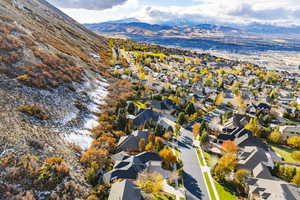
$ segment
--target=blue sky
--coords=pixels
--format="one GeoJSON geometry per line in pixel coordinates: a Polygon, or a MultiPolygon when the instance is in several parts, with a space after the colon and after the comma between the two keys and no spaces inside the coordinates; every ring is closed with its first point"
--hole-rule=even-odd
{"type": "Polygon", "coordinates": [[[134,17],[142,21],[150,23],[163,23],[173,21],[183,21],[187,20],[197,23],[234,24],[242,24],[255,22],[287,26],[296,25],[300,25],[300,0],[47,0],[81,23],[94,23],[134,17]]]}

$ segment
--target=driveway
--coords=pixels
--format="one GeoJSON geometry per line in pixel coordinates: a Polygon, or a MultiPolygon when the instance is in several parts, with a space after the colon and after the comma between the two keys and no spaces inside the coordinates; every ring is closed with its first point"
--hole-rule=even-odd
{"type": "Polygon", "coordinates": [[[187,191],[187,200],[209,200],[209,194],[207,190],[204,178],[202,175],[200,164],[198,160],[196,152],[192,146],[193,142],[193,133],[184,129],[181,129],[181,136],[178,142],[179,149],[181,153],[180,154],[180,158],[183,162],[183,168],[184,172],[183,177],[184,181],[184,185],[187,191]]]}

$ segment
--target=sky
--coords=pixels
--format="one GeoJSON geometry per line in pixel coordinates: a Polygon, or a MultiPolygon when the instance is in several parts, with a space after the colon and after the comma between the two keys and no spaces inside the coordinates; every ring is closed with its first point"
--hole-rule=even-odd
{"type": "Polygon", "coordinates": [[[128,18],[136,18],[144,22],[155,24],[160,24],[174,22],[183,22],[187,21],[195,23],[210,23],[223,25],[230,24],[246,24],[255,22],[259,23],[285,26],[300,25],[300,0],[47,0],[51,3],[76,20],[81,23],[95,23],[128,18]]]}

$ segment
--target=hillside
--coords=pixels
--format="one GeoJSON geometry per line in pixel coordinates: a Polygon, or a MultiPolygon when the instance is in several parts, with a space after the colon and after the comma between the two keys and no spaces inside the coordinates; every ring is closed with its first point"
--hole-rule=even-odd
{"type": "Polygon", "coordinates": [[[87,129],[93,128],[95,121],[94,113],[99,111],[98,105],[103,103],[105,97],[108,93],[107,88],[112,80],[108,68],[111,57],[111,50],[106,39],[93,33],[43,0],[0,0],[0,133],[0,199],[35,199],[30,198],[32,194],[39,199],[49,199],[50,194],[52,199],[85,199],[89,187],[84,179],[81,167],[78,162],[79,158],[80,146],[71,145],[85,138],[87,141],[91,140],[86,134],[87,129]],[[49,166],[59,167],[61,176],[55,175],[49,176],[49,166]],[[62,184],[58,185],[64,177],[67,177],[62,184]],[[28,194],[24,191],[32,191],[28,194]],[[64,198],[60,195],[66,195],[64,198]]]}

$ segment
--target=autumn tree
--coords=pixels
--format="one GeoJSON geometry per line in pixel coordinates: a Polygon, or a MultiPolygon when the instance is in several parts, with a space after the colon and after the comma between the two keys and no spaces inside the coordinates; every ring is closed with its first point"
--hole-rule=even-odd
{"type": "Polygon", "coordinates": [[[228,140],[226,141],[224,141],[222,145],[222,151],[225,153],[236,153],[238,149],[238,147],[235,143],[235,142],[228,140]]]}
{"type": "Polygon", "coordinates": [[[173,151],[167,148],[165,148],[159,152],[159,154],[164,161],[164,163],[169,167],[167,168],[171,168],[171,165],[176,163],[177,160],[176,155],[174,155],[173,151]]]}
{"type": "Polygon", "coordinates": [[[141,152],[145,151],[146,143],[144,138],[143,138],[139,140],[139,148],[140,152],[141,152]]]}
{"type": "Polygon", "coordinates": [[[91,166],[92,162],[96,162],[98,165],[102,167],[103,166],[108,162],[108,152],[107,150],[91,148],[87,150],[87,151],[83,153],[80,159],[80,161],[84,166],[89,167],[91,166]]]}
{"type": "Polygon", "coordinates": [[[251,118],[249,123],[246,126],[245,124],[245,129],[246,129],[252,132],[253,135],[257,137],[260,137],[262,130],[261,126],[259,122],[256,118],[251,118]]]}
{"type": "Polygon", "coordinates": [[[193,125],[193,129],[192,130],[194,134],[194,137],[196,137],[200,135],[200,130],[201,124],[200,123],[196,123],[193,125]]]}
{"type": "Polygon", "coordinates": [[[237,163],[237,155],[233,153],[228,153],[224,155],[218,160],[218,161],[217,165],[214,167],[213,172],[214,177],[219,181],[224,180],[225,176],[236,169],[237,163]]]}
{"type": "Polygon", "coordinates": [[[154,150],[154,144],[151,142],[150,142],[146,145],[145,149],[146,151],[151,152],[154,150]]]}
{"type": "Polygon", "coordinates": [[[163,176],[156,172],[148,173],[150,172],[145,171],[141,173],[140,173],[137,178],[136,183],[141,189],[144,192],[148,194],[153,194],[157,193],[161,191],[163,187],[163,180],[164,180],[163,176]]]}
{"type": "Polygon", "coordinates": [[[274,130],[273,133],[272,131],[268,137],[268,140],[273,143],[278,144],[282,141],[282,137],[280,132],[278,131],[280,130],[274,130]]]}
{"type": "Polygon", "coordinates": [[[291,182],[293,184],[298,185],[296,186],[300,187],[300,171],[299,169],[296,173],[296,174],[293,178],[291,182]]]}
{"type": "Polygon", "coordinates": [[[290,146],[299,148],[300,146],[300,136],[294,136],[290,137],[287,141],[287,144],[290,146]]]}
{"type": "Polygon", "coordinates": [[[221,105],[223,103],[225,95],[224,92],[219,93],[217,96],[216,96],[214,104],[217,106],[221,105]]]}
{"type": "Polygon", "coordinates": [[[234,182],[236,182],[238,184],[244,184],[245,182],[246,177],[251,173],[247,170],[245,169],[239,169],[235,172],[234,177],[234,182]]]}
{"type": "Polygon", "coordinates": [[[300,151],[294,151],[291,153],[291,157],[295,160],[299,161],[300,163],[300,151]]]}

